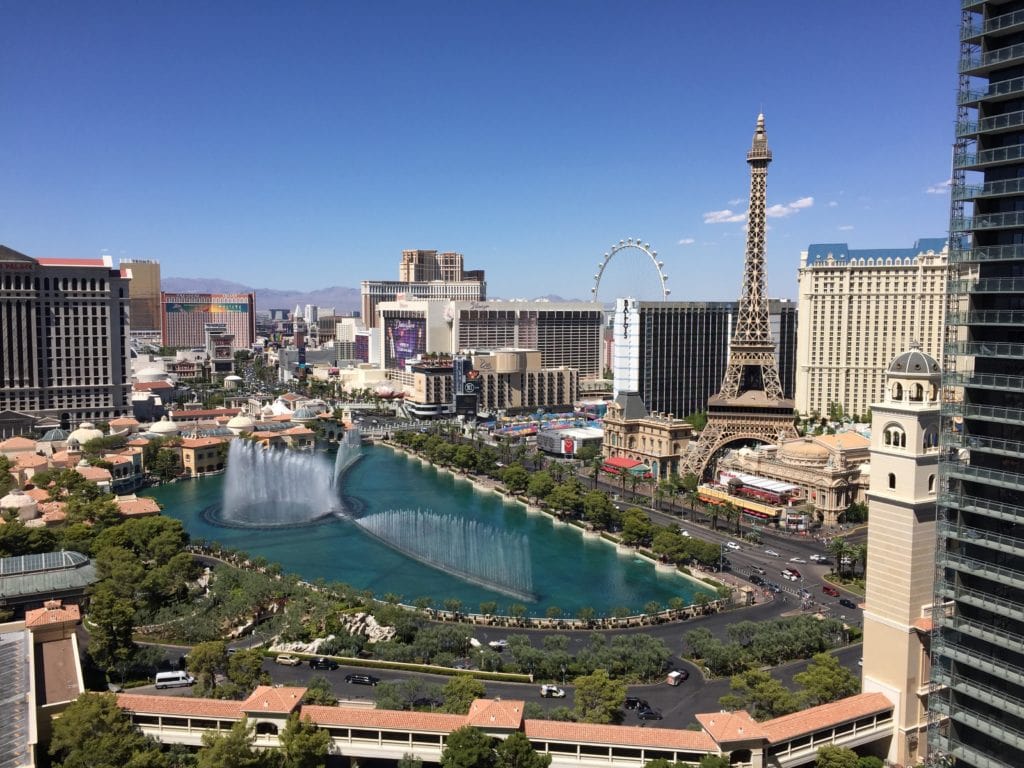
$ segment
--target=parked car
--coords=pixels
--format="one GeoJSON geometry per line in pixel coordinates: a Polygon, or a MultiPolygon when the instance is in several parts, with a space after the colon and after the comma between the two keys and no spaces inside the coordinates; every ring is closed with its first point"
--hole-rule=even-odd
{"type": "Polygon", "coordinates": [[[856,609],[857,607],[856,603],[848,598],[842,598],[839,600],[839,604],[847,608],[856,609]]]}
{"type": "Polygon", "coordinates": [[[661,713],[655,710],[649,708],[638,711],[638,718],[645,721],[662,720],[663,716],[661,713]]]}
{"type": "Polygon", "coordinates": [[[776,551],[772,549],[765,549],[764,554],[775,557],[780,557],[780,554],[776,551]]]}
{"type": "Polygon", "coordinates": [[[649,703],[645,700],[637,697],[627,696],[624,705],[627,710],[641,710],[650,709],[649,703]]]}
{"type": "Polygon", "coordinates": [[[561,698],[565,697],[565,690],[555,685],[545,684],[540,687],[540,695],[545,698],[561,698]]]}
{"type": "Polygon", "coordinates": [[[302,662],[300,657],[290,654],[281,654],[275,657],[275,663],[288,666],[299,666],[302,662]]]}
{"type": "Polygon", "coordinates": [[[840,593],[838,589],[832,585],[826,584],[822,584],[822,592],[827,595],[835,597],[839,597],[840,593]]]}
{"type": "Polygon", "coordinates": [[[492,649],[498,652],[502,652],[506,649],[508,644],[507,640],[503,639],[488,642],[488,646],[492,649]]]}
{"type": "Polygon", "coordinates": [[[677,669],[669,673],[666,678],[666,683],[670,685],[676,686],[681,684],[687,680],[689,676],[689,672],[684,669],[677,669]]]}
{"type": "Polygon", "coordinates": [[[345,675],[345,679],[347,683],[354,684],[375,686],[380,682],[380,678],[367,674],[355,673],[345,675]]]}
{"type": "Polygon", "coordinates": [[[339,668],[339,664],[333,660],[322,657],[318,657],[309,660],[309,667],[313,669],[322,670],[336,670],[339,668]]]}

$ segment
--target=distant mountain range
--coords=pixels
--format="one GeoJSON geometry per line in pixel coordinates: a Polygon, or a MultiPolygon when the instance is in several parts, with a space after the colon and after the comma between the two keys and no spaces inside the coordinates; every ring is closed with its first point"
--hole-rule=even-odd
{"type": "MultiPolygon", "coordinates": [[[[337,313],[347,313],[360,309],[360,289],[337,286],[333,286],[307,292],[260,288],[255,288],[231,281],[216,279],[170,277],[161,279],[161,289],[166,292],[189,293],[241,293],[254,292],[257,311],[264,312],[274,308],[294,309],[296,305],[304,306],[308,304],[320,307],[334,307],[337,313]]],[[[553,302],[576,301],[578,299],[566,299],[553,294],[535,298],[553,302]]]]}

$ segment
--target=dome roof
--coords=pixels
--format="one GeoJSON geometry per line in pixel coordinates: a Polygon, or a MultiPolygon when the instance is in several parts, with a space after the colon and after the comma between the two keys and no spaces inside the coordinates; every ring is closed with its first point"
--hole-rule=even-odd
{"type": "Polygon", "coordinates": [[[244,413],[240,413],[232,418],[226,423],[227,428],[234,430],[247,430],[252,429],[255,425],[255,420],[250,416],[244,413]]]}
{"type": "Polygon", "coordinates": [[[73,439],[80,444],[84,444],[92,440],[100,438],[104,436],[102,431],[96,428],[92,422],[83,422],[79,424],[78,428],[71,432],[67,439],[73,439]]]}
{"type": "Polygon", "coordinates": [[[176,434],[179,432],[179,428],[177,424],[166,416],[163,416],[161,420],[150,427],[149,432],[161,435],[176,434]]]}
{"type": "Polygon", "coordinates": [[[801,439],[789,441],[783,445],[780,452],[783,459],[794,459],[802,462],[813,461],[819,461],[823,463],[827,460],[830,454],[828,448],[808,438],[801,438],[801,439]]]}
{"type": "Polygon", "coordinates": [[[316,410],[308,406],[303,406],[294,412],[293,419],[297,421],[310,420],[316,419],[320,413],[316,410]]]}
{"type": "Polygon", "coordinates": [[[25,507],[36,506],[36,501],[30,496],[20,489],[15,489],[0,499],[0,509],[9,510],[19,509],[25,507]]]}
{"type": "Polygon", "coordinates": [[[923,378],[930,379],[940,377],[941,371],[938,362],[932,357],[921,350],[919,345],[912,344],[911,349],[898,355],[890,364],[887,369],[887,375],[902,378],[923,378]]]}
{"type": "Polygon", "coordinates": [[[46,432],[39,442],[52,442],[65,441],[69,439],[71,433],[69,431],[58,428],[54,428],[46,432]]]}

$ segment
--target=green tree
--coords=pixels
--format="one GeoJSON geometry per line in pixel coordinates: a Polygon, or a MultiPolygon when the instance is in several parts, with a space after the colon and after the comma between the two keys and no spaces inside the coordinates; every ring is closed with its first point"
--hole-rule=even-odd
{"type": "Polygon", "coordinates": [[[749,669],[733,676],[730,682],[731,693],[721,697],[719,703],[725,709],[733,710],[746,709],[756,720],[764,720],[795,712],[798,708],[797,697],[778,681],[771,677],[770,673],[759,669],[749,669]]]}
{"type": "Polygon", "coordinates": [[[139,768],[164,765],[158,744],[148,737],[144,736],[117,704],[115,696],[108,694],[84,693],[68,706],[54,722],[49,751],[57,768],[93,768],[97,766],[124,766],[128,768],[139,768]]]}
{"type": "Polygon", "coordinates": [[[730,761],[728,757],[719,755],[704,755],[699,762],[698,768],[730,768],[730,761]]]}
{"type": "Polygon", "coordinates": [[[858,758],[857,754],[852,750],[847,748],[829,745],[819,747],[814,768],[857,768],[858,758]]]}
{"type": "Polygon", "coordinates": [[[331,740],[329,732],[314,725],[309,718],[300,719],[298,713],[293,713],[289,718],[285,728],[280,735],[281,768],[324,768],[331,740]]]}
{"type": "Polygon", "coordinates": [[[574,713],[578,721],[583,722],[605,724],[613,722],[620,717],[620,709],[626,696],[626,686],[624,682],[611,679],[605,669],[597,669],[589,675],[577,677],[574,682],[576,689],[574,713]]]}
{"type": "Polygon", "coordinates": [[[617,508],[611,502],[605,493],[598,491],[591,491],[584,495],[582,502],[583,513],[585,518],[596,530],[607,530],[616,522],[619,515],[617,508]]]}
{"type": "Polygon", "coordinates": [[[847,669],[841,666],[836,657],[828,653],[820,653],[813,656],[805,671],[795,674],[793,680],[804,689],[799,694],[804,707],[811,707],[831,702],[858,693],[860,689],[859,679],[847,669]]]}
{"type": "Polygon", "coordinates": [[[527,492],[529,496],[533,498],[535,502],[545,498],[556,488],[554,480],[548,472],[542,470],[533,474],[529,479],[527,487],[527,492]]]}
{"type": "Polygon", "coordinates": [[[551,755],[541,755],[534,749],[527,736],[522,731],[514,731],[504,741],[500,742],[496,748],[496,768],[547,768],[552,760],[551,755]]]}
{"type": "Polygon", "coordinates": [[[227,678],[243,692],[249,693],[257,686],[261,684],[270,684],[270,675],[262,669],[263,659],[262,651],[258,649],[250,649],[248,650],[240,650],[228,656],[227,665],[227,678]]]}
{"type": "Polygon", "coordinates": [[[638,508],[634,507],[626,510],[622,516],[622,526],[621,539],[623,543],[629,546],[640,546],[651,541],[655,531],[655,526],[648,518],[645,512],[638,508]]]}
{"type": "Polygon", "coordinates": [[[198,768],[256,768],[262,764],[261,756],[254,750],[254,726],[244,717],[235,723],[227,734],[215,732],[205,732],[202,737],[203,746],[198,753],[198,768]]]}
{"type": "Polygon", "coordinates": [[[134,606],[130,598],[119,596],[107,581],[99,583],[95,588],[90,602],[89,619],[93,626],[90,634],[89,653],[99,667],[108,671],[120,668],[123,674],[135,653],[136,647],[133,639],[134,625],[134,606]]]}
{"type": "Polygon", "coordinates": [[[227,664],[227,652],[225,643],[219,640],[200,643],[193,647],[188,655],[187,664],[189,672],[197,679],[196,695],[209,695],[216,689],[216,675],[226,672],[227,664]]]}
{"type": "Polygon", "coordinates": [[[866,756],[859,756],[857,764],[857,768],[884,768],[884,762],[881,758],[871,755],[866,756]]]}
{"type": "Polygon", "coordinates": [[[303,697],[303,703],[310,704],[330,706],[335,706],[338,702],[329,681],[323,675],[314,675],[306,682],[306,692],[303,697]]]}
{"type": "Polygon", "coordinates": [[[411,753],[405,753],[402,758],[397,761],[397,768],[422,768],[423,762],[422,760],[411,753]]]}
{"type": "Polygon", "coordinates": [[[467,675],[457,675],[450,678],[444,686],[442,693],[444,712],[454,714],[467,714],[473,701],[484,696],[485,692],[485,686],[483,682],[467,675]]]}
{"type": "Polygon", "coordinates": [[[494,768],[496,761],[496,756],[492,744],[492,737],[472,726],[465,726],[450,733],[446,741],[441,757],[440,768],[494,768]]]}
{"type": "Polygon", "coordinates": [[[4,455],[0,455],[0,497],[6,495],[14,486],[14,477],[10,474],[11,464],[9,459],[4,455]]]}
{"type": "Polygon", "coordinates": [[[845,569],[844,560],[849,560],[851,552],[851,548],[843,537],[835,537],[830,541],[826,547],[828,551],[834,558],[834,564],[833,568],[842,576],[845,569]]]}
{"type": "Polygon", "coordinates": [[[530,480],[530,476],[524,467],[518,464],[514,464],[505,468],[502,473],[502,481],[510,492],[514,494],[520,494],[527,490],[530,480]]]}

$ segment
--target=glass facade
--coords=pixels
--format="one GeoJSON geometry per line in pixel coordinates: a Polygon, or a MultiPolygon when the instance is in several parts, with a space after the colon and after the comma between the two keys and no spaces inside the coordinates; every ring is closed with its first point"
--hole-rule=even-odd
{"type": "Polygon", "coordinates": [[[960,76],[953,171],[950,246],[950,273],[944,357],[942,460],[940,466],[939,535],[929,708],[931,760],[940,765],[1016,768],[1024,764],[1024,2],[962,0],[960,76]]]}

